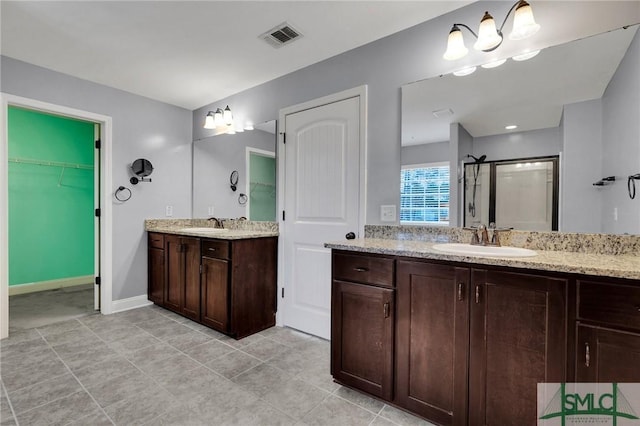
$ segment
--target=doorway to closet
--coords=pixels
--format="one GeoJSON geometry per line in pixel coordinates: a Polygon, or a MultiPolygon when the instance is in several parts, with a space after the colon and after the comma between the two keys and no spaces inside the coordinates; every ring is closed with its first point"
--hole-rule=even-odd
{"type": "Polygon", "coordinates": [[[91,314],[100,309],[100,290],[94,283],[100,268],[100,227],[97,212],[100,202],[100,151],[96,142],[102,134],[99,123],[47,113],[23,107],[9,106],[7,112],[8,148],[8,260],[9,328],[13,331],[41,326],[91,314]]]}

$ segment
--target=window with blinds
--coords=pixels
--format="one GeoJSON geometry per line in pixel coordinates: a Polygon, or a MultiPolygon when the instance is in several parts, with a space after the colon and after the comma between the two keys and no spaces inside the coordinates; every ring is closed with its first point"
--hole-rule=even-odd
{"type": "Polygon", "coordinates": [[[450,198],[449,167],[448,163],[431,163],[419,165],[403,166],[401,172],[401,194],[400,221],[404,223],[419,223],[449,225],[449,202],[450,198]]]}

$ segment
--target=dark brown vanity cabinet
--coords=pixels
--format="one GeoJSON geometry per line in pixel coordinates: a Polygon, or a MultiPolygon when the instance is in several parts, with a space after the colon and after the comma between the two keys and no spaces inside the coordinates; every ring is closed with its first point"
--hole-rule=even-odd
{"type": "Polygon", "coordinates": [[[469,269],[446,265],[433,264],[416,261],[398,261],[397,274],[397,299],[396,322],[397,333],[396,350],[396,393],[395,400],[398,405],[440,424],[466,424],[467,412],[467,387],[469,324],[469,269]]]}
{"type": "Polygon", "coordinates": [[[392,399],[393,383],[394,316],[394,303],[395,291],[393,287],[394,259],[376,256],[364,256],[333,252],[332,313],[331,342],[332,346],[331,369],[333,377],[342,383],[362,390],[387,400],[392,399]]]}
{"type": "Polygon", "coordinates": [[[202,312],[201,320],[203,324],[222,332],[228,332],[229,328],[229,251],[228,249],[229,243],[225,241],[203,241],[202,246],[202,267],[201,290],[202,312]]]}
{"type": "Polygon", "coordinates": [[[277,273],[277,237],[272,237],[232,240],[225,240],[189,237],[151,232],[149,236],[149,251],[148,298],[156,304],[236,338],[241,338],[275,325],[277,273]]]}
{"type": "Polygon", "coordinates": [[[576,347],[576,382],[640,382],[640,287],[633,283],[611,283],[603,281],[577,280],[578,313],[576,347]]]}
{"type": "Polygon", "coordinates": [[[471,269],[470,305],[469,374],[469,425],[512,425],[535,424],[537,417],[537,382],[566,382],[567,350],[567,302],[568,280],[539,275],[488,270],[471,269]]]}
{"type": "Polygon", "coordinates": [[[165,267],[164,236],[165,235],[156,233],[148,233],[148,296],[149,300],[156,304],[160,305],[164,305],[165,281],[164,271],[165,267]]]}
{"type": "Polygon", "coordinates": [[[332,373],[336,381],[383,398],[395,405],[442,425],[511,425],[536,424],[537,406],[537,382],[565,382],[567,368],[568,280],[542,275],[473,268],[463,264],[385,257],[384,261],[397,264],[393,282],[373,285],[353,277],[346,283],[344,269],[353,275],[373,273],[366,261],[379,262],[380,256],[348,253],[338,251],[333,254],[332,335],[332,373]],[[384,303],[392,302],[395,282],[395,307],[389,307],[390,317],[384,318],[384,303]],[[395,338],[383,339],[379,336],[393,336],[389,323],[380,319],[394,321],[395,338]],[[383,361],[393,357],[393,368],[383,361]],[[391,383],[391,390],[381,385],[391,383]],[[385,300],[384,291],[390,292],[385,300]]]}
{"type": "Polygon", "coordinates": [[[164,306],[191,319],[199,320],[200,314],[200,239],[175,235],[165,235],[166,279],[164,306]]]}

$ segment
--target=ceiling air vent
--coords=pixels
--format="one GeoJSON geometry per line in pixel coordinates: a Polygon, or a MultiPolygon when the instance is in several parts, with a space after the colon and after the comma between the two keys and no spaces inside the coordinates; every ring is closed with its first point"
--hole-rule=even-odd
{"type": "Polygon", "coordinates": [[[302,37],[302,34],[297,30],[292,27],[291,24],[285,22],[258,36],[274,47],[278,48],[290,43],[302,37]]]}

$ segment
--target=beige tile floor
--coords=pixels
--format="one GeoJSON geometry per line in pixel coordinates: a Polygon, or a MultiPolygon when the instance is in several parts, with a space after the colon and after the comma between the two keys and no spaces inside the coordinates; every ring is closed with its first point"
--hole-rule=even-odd
{"type": "Polygon", "coordinates": [[[0,343],[0,425],[7,425],[197,425],[429,425],[425,421],[354,391],[334,383],[329,373],[330,342],[285,328],[276,327],[237,341],[158,307],[151,306],[108,316],[93,315],[41,327],[17,331],[0,343]]]}

